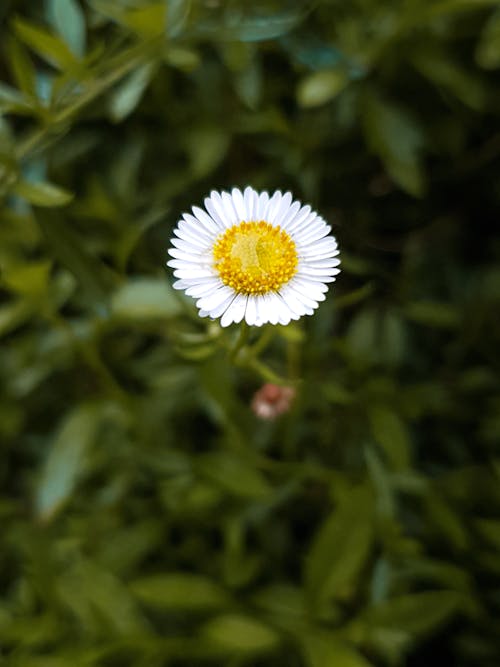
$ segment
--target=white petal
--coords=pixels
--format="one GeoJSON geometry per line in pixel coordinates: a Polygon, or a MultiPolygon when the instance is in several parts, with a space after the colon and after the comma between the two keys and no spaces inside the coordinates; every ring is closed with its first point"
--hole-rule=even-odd
{"type": "Polygon", "coordinates": [[[211,312],[213,309],[218,307],[222,302],[227,301],[228,297],[234,298],[235,294],[234,290],[224,285],[223,286],[211,292],[207,295],[201,298],[196,302],[196,306],[201,309],[211,312]]]}
{"type": "Polygon", "coordinates": [[[216,235],[216,233],[210,229],[209,229],[195,217],[188,213],[184,213],[183,216],[184,221],[179,221],[179,228],[183,228],[195,236],[196,239],[200,237],[208,239],[213,239],[216,235]]]}
{"type": "Polygon", "coordinates": [[[340,265],[340,260],[335,257],[321,257],[321,255],[319,259],[302,259],[301,265],[310,267],[311,268],[332,268],[340,265]]]}
{"type": "Polygon", "coordinates": [[[289,227],[287,230],[297,242],[301,236],[300,232],[302,232],[302,237],[304,234],[304,229],[310,232],[314,229],[316,225],[322,225],[317,220],[318,216],[313,210],[309,215],[302,219],[297,218],[289,227]]]}
{"type": "Polygon", "coordinates": [[[175,237],[170,240],[170,242],[175,248],[189,252],[194,252],[198,253],[203,252],[210,249],[212,244],[206,244],[201,250],[200,246],[196,246],[189,242],[190,241],[185,241],[176,237],[175,237]]]}
{"type": "Polygon", "coordinates": [[[249,186],[247,186],[244,192],[244,196],[246,215],[245,221],[253,221],[256,219],[258,199],[258,193],[249,186]]]}
{"type": "Polygon", "coordinates": [[[300,316],[305,314],[305,307],[303,303],[299,300],[294,292],[290,289],[289,285],[284,285],[280,290],[280,294],[287,305],[293,314],[300,316]]]}
{"type": "Polygon", "coordinates": [[[192,209],[194,215],[201,223],[203,225],[213,234],[217,234],[223,231],[224,227],[219,223],[214,220],[203,210],[197,206],[193,206],[192,209]]]}
{"type": "Polygon", "coordinates": [[[237,296],[234,292],[217,306],[210,311],[210,316],[215,319],[221,317],[226,311],[236,298],[237,296]]]}
{"type": "Polygon", "coordinates": [[[247,297],[246,295],[239,294],[232,302],[222,316],[220,323],[221,327],[227,327],[233,322],[238,323],[242,320],[245,314],[246,307],[247,297]]]}
{"type": "Polygon", "coordinates": [[[275,217],[279,209],[282,197],[281,191],[275,191],[271,199],[269,200],[267,208],[263,219],[267,222],[274,224],[275,217]]]}
{"type": "Polygon", "coordinates": [[[257,309],[257,302],[256,304],[257,297],[254,295],[249,295],[247,301],[247,305],[245,313],[245,320],[249,326],[254,326],[258,318],[257,309]]]}
{"type": "Polygon", "coordinates": [[[292,196],[290,192],[286,192],[283,196],[278,210],[275,217],[274,224],[277,226],[281,225],[283,219],[285,218],[289,211],[292,203],[292,196]]]}
{"type": "Polygon", "coordinates": [[[173,283],[173,288],[179,290],[184,290],[189,287],[190,282],[183,280],[178,280],[173,283]]]}
{"type": "Polygon", "coordinates": [[[294,229],[301,225],[306,218],[311,214],[311,208],[309,205],[305,205],[299,210],[294,218],[287,219],[283,224],[283,228],[290,233],[290,230],[294,229]]]}
{"type": "Polygon", "coordinates": [[[230,227],[240,221],[237,213],[233,203],[232,197],[226,192],[222,192],[221,197],[222,195],[222,201],[224,206],[224,210],[226,215],[226,219],[230,222],[230,227]]]}
{"type": "Polygon", "coordinates": [[[170,267],[176,269],[190,269],[207,268],[211,267],[211,263],[206,261],[188,261],[184,259],[170,259],[166,264],[170,267]]]}
{"type": "Polygon", "coordinates": [[[327,243],[328,239],[323,239],[316,244],[305,246],[299,246],[298,251],[300,256],[307,261],[309,259],[313,260],[318,259],[326,259],[329,257],[334,257],[338,255],[337,248],[337,243],[332,239],[333,243],[327,243]]]}
{"type": "Polygon", "coordinates": [[[298,319],[298,318],[291,308],[289,303],[278,293],[278,309],[279,323],[283,324],[287,324],[291,319],[298,319]]]}
{"type": "Polygon", "coordinates": [[[238,188],[233,188],[231,193],[233,206],[236,211],[239,221],[247,221],[247,211],[242,193],[238,188]]]}
{"type": "Polygon", "coordinates": [[[260,221],[265,219],[265,215],[267,207],[269,200],[269,196],[266,190],[260,193],[258,198],[258,202],[256,214],[256,221],[260,221]]]}
{"type": "Polygon", "coordinates": [[[196,298],[200,298],[207,295],[211,294],[223,285],[219,278],[213,277],[209,279],[205,278],[202,282],[201,280],[193,282],[185,290],[187,295],[196,298]]]}
{"type": "Polygon", "coordinates": [[[210,198],[205,199],[205,206],[212,217],[218,221],[225,228],[230,227],[232,224],[231,220],[227,217],[221,195],[217,191],[212,191],[210,198]]]}
{"type": "Polygon", "coordinates": [[[178,269],[174,270],[174,276],[181,279],[200,278],[211,277],[215,276],[214,271],[208,268],[188,268],[184,269],[178,269]]]}
{"type": "Polygon", "coordinates": [[[321,220],[314,220],[303,225],[293,231],[293,236],[295,241],[304,245],[318,241],[331,232],[332,228],[321,220]]]}
{"type": "Polygon", "coordinates": [[[186,228],[184,221],[181,221],[184,223],[181,228],[181,224],[179,221],[178,227],[174,229],[174,233],[177,237],[185,242],[190,244],[196,247],[201,249],[206,247],[209,242],[206,238],[201,238],[200,236],[186,228]]]}
{"type": "Polygon", "coordinates": [[[187,250],[181,250],[174,248],[170,248],[167,253],[172,257],[178,259],[184,259],[187,261],[200,261],[203,259],[210,259],[210,254],[201,253],[197,250],[185,251],[187,250]]]}
{"type": "Polygon", "coordinates": [[[281,307],[282,301],[278,295],[273,292],[263,295],[266,313],[267,321],[274,325],[278,324],[279,318],[279,310],[281,307]]]}
{"type": "Polygon", "coordinates": [[[301,206],[300,202],[297,201],[292,203],[292,205],[284,212],[283,217],[281,217],[278,223],[282,228],[282,229],[286,230],[288,225],[291,224],[299,211],[301,206]]]}
{"type": "Polygon", "coordinates": [[[326,297],[325,294],[326,289],[319,289],[315,284],[301,280],[295,277],[287,284],[292,288],[300,295],[305,299],[312,300],[316,302],[324,301],[326,297]]]}

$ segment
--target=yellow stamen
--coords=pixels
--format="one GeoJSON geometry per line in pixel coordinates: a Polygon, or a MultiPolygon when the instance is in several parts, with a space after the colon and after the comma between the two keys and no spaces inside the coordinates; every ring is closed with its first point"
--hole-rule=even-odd
{"type": "Polygon", "coordinates": [[[224,284],[234,289],[237,293],[261,295],[273,291],[277,291],[296,274],[298,259],[295,243],[287,232],[264,221],[242,222],[228,229],[216,239],[213,249],[214,264],[224,284]]]}

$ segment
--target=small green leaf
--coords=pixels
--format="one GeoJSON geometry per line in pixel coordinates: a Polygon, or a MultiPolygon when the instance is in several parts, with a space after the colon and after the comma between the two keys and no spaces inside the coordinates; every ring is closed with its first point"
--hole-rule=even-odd
{"type": "Polygon", "coordinates": [[[276,39],[289,32],[300,23],[304,16],[304,12],[299,9],[289,11],[269,13],[255,16],[243,5],[244,9],[237,8],[226,11],[223,23],[218,22],[200,23],[199,28],[200,35],[216,36],[220,40],[251,42],[276,39]]]}
{"type": "Polygon", "coordinates": [[[348,82],[347,74],[343,70],[337,69],[319,71],[309,75],[300,84],[297,93],[297,99],[299,104],[304,107],[309,108],[322,105],[334,99],[346,86],[348,82]]]}
{"type": "Polygon", "coordinates": [[[481,81],[476,75],[459,66],[455,58],[440,49],[431,48],[427,44],[425,48],[420,50],[413,54],[412,61],[417,70],[433,83],[456,97],[472,109],[479,111],[483,108],[486,100],[486,93],[481,81]]]}
{"type": "Polygon", "coordinates": [[[373,514],[373,496],[368,488],[356,488],[346,495],[339,507],[334,510],[321,527],[315,537],[306,561],[305,576],[308,595],[312,609],[321,608],[329,599],[350,596],[357,575],[367,559],[374,537],[373,514]]]}
{"type": "Polygon", "coordinates": [[[84,404],[77,407],[65,417],[56,436],[51,445],[36,488],[35,497],[36,514],[45,521],[52,518],[69,498],[85,465],[85,454],[95,438],[99,424],[99,418],[100,412],[97,406],[92,404],[84,404]]]}
{"type": "Polygon", "coordinates": [[[307,667],[370,667],[370,663],[359,653],[352,647],[326,633],[311,632],[301,636],[301,643],[303,652],[307,667]]]}
{"type": "Polygon", "coordinates": [[[452,305],[448,303],[443,303],[432,301],[416,301],[408,304],[404,310],[405,314],[409,319],[428,326],[438,328],[455,328],[459,323],[459,314],[457,309],[452,305]]]}
{"type": "Polygon", "coordinates": [[[71,69],[77,64],[77,60],[71,51],[62,39],[45,29],[27,22],[19,18],[15,18],[13,24],[14,30],[20,39],[39,56],[55,67],[62,70],[71,69]]]}
{"type": "Polygon", "coordinates": [[[202,178],[212,173],[215,169],[224,159],[228,150],[230,137],[226,128],[214,125],[193,128],[186,138],[186,146],[190,160],[191,170],[194,176],[198,178],[202,178]]]}
{"type": "Polygon", "coordinates": [[[191,0],[165,0],[166,4],[166,27],[167,35],[171,38],[177,37],[182,31],[186,24],[191,8],[191,0]]]}
{"type": "Polygon", "coordinates": [[[369,148],[381,158],[390,176],[403,188],[415,196],[420,196],[424,193],[425,187],[424,175],[421,162],[421,154],[424,142],[424,137],[421,127],[409,111],[388,101],[374,94],[370,94],[365,97],[362,108],[364,131],[369,148]]]}
{"type": "Polygon", "coordinates": [[[43,294],[47,289],[50,272],[52,264],[50,260],[41,260],[12,266],[5,269],[1,277],[3,282],[9,289],[22,295],[31,296],[38,296],[43,294]]]}
{"type": "Polygon", "coordinates": [[[86,44],[86,31],[85,16],[80,5],[77,0],[48,0],[48,15],[54,27],[74,54],[80,58],[84,56],[86,44]]]}
{"type": "Polygon", "coordinates": [[[121,15],[119,20],[137,33],[146,37],[154,37],[163,33],[166,19],[167,7],[167,3],[165,1],[150,3],[145,6],[132,9],[121,15]]]}
{"type": "Polygon", "coordinates": [[[202,636],[216,647],[224,652],[256,653],[273,649],[279,644],[280,638],[278,634],[268,626],[257,620],[250,617],[237,614],[227,614],[213,619],[202,627],[202,636]]]}
{"type": "Polygon", "coordinates": [[[373,607],[364,613],[364,621],[371,632],[387,628],[413,637],[429,633],[433,631],[457,612],[461,606],[463,599],[462,595],[454,591],[433,591],[405,595],[388,600],[373,607]]]}
{"type": "Polygon", "coordinates": [[[45,209],[37,209],[37,220],[44,234],[47,245],[50,249],[50,253],[74,275],[79,285],[83,290],[95,310],[101,315],[105,313],[108,299],[110,277],[106,269],[96,256],[88,251],[79,234],[56,215],[56,211],[49,211],[45,209]]]}
{"type": "Polygon", "coordinates": [[[162,609],[185,610],[200,610],[224,607],[228,602],[228,596],[222,588],[209,579],[199,575],[180,573],[175,573],[152,575],[133,581],[131,585],[132,592],[146,605],[162,609]]]}
{"type": "Polygon", "coordinates": [[[394,470],[399,471],[409,468],[411,457],[411,443],[405,423],[401,419],[394,411],[384,405],[377,405],[369,408],[369,416],[373,437],[384,453],[387,460],[394,470]]]}
{"type": "Polygon", "coordinates": [[[5,114],[10,113],[29,114],[33,112],[32,104],[30,102],[21,92],[5,83],[0,82],[0,112],[5,114]]]}
{"type": "Polygon", "coordinates": [[[109,105],[111,118],[116,122],[120,122],[133,112],[140,101],[151,80],[155,67],[151,64],[146,64],[134,71],[123,81],[119,85],[112,94],[109,105]]]}
{"type": "Polygon", "coordinates": [[[18,181],[13,188],[13,192],[19,196],[25,199],[35,206],[46,207],[57,207],[67,205],[73,198],[73,194],[60,187],[48,182],[42,182],[34,183],[27,181],[18,181]]]}
{"type": "Polygon", "coordinates": [[[483,28],[476,52],[476,58],[479,64],[486,69],[495,69],[500,67],[500,10],[498,10],[491,15],[483,28]]]}
{"type": "Polygon", "coordinates": [[[232,494],[243,497],[260,499],[269,496],[272,489],[263,475],[246,460],[226,452],[214,452],[198,457],[197,469],[207,478],[215,482],[232,494]]]}
{"type": "Polygon", "coordinates": [[[164,280],[160,279],[140,277],[131,278],[114,293],[111,304],[112,314],[117,318],[140,321],[158,318],[172,318],[180,312],[180,305],[168,283],[164,280]]]}
{"type": "Polygon", "coordinates": [[[9,64],[16,83],[20,90],[27,95],[32,97],[36,96],[36,72],[33,63],[25,49],[19,41],[12,37],[7,42],[8,46],[9,64]]]}
{"type": "Polygon", "coordinates": [[[24,323],[30,316],[33,310],[33,305],[28,299],[19,299],[19,300],[0,306],[0,337],[8,334],[24,323]]]}

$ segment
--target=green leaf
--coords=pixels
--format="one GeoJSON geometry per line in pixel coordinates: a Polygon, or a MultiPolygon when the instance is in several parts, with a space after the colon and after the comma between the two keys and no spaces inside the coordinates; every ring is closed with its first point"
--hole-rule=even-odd
{"type": "Polygon", "coordinates": [[[96,435],[100,420],[100,410],[95,404],[83,404],[74,408],[64,419],[49,449],[35,492],[35,505],[37,515],[44,520],[51,519],[62,507],[71,495],[80,476],[85,466],[85,456],[96,435]]]}
{"type": "Polygon", "coordinates": [[[131,582],[131,590],[143,603],[149,606],[162,609],[183,610],[200,610],[224,607],[228,602],[228,596],[222,588],[209,579],[197,574],[176,573],[151,575],[131,582]]]}
{"type": "Polygon", "coordinates": [[[321,608],[329,599],[351,597],[357,576],[366,561],[372,545],[374,534],[373,497],[369,489],[361,487],[354,489],[347,494],[340,505],[334,510],[321,527],[315,537],[306,560],[305,571],[306,588],[310,604],[313,609],[321,608]]]}
{"type": "Polygon", "coordinates": [[[37,212],[37,220],[42,230],[51,254],[61,262],[75,277],[80,287],[84,290],[90,303],[99,314],[105,314],[109,291],[109,277],[100,261],[86,249],[81,237],[68,225],[64,223],[55,215],[55,211],[50,212],[40,208],[37,212]]]}
{"type": "Polygon", "coordinates": [[[191,0],[165,0],[166,6],[166,25],[167,35],[171,38],[179,36],[183,30],[187,22],[191,8],[191,0]]]}
{"type": "Polygon", "coordinates": [[[190,165],[193,176],[197,178],[202,178],[213,172],[216,168],[224,159],[227,153],[229,146],[230,136],[226,128],[214,125],[193,128],[186,137],[186,146],[190,161],[190,165]]]}
{"type": "Polygon", "coordinates": [[[86,43],[86,31],[85,16],[79,3],[77,0],[48,0],[47,12],[52,24],[67,45],[76,56],[81,58],[85,55],[86,43]]]}
{"type": "Polygon", "coordinates": [[[417,301],[408,303],[404,309],[405,315],[410,319],[421,324],[437,328],[454,328],[459,324],[460,320],[458,309],[451,304],[425,300],[427,301],[417,301]]]}
{"type": "Polygon", "coordinates": [[[148,63],[138,68],[133,72],[123,81],[119,85],[114,91],[111,96],[109,104],[111,118],[115,122],[119,122],[123,120],[135,110],[149,84],[154,72],[154,66],[148,63]]]}
{"type": "Polygon", "coordinates": [[[236,614],[217,616],[202,627],[202,636],[220,650],[227,652],[255,653],[272,650],[279,644],[280,638],[276,632],[262,622],[247,616],[236,614]]]}
{"type": "Polygon", "coordinates": [[[347,75],[343,70],[337,69],[319,71],[311,74],[301,81],[297,91],[297,98],[299,105],[308,108],[319,106],[334,99],[348,84],[348,79],[347,75]]]}
{"type": "Polygon", "coordinates": [[[370,408],[368,413],[372,431],[373,437],[384,453],[387,461],[395,471],[405,470],[409,467],[411,459],[411,443],[407,429],[405,424],[397,414],[388,407],[384,405],[375,405],[370,408]]]}
{"type": "Polygon", "coordinates": [[[13,26],[16,33],[21,40],[38,55],[55,67],[62,70],[73,69],[77,63],[75,56],[62,39],[45,29],[27,22],[17,17],[13,22],[13,26]]]}
{"type": "Polygon", "coordinates": [[[156,2],[148,4],[143,7],[134,8],[120,15],[119,20],[137,33],[146,37],[154,37],[163,33],[166,20],[167,4],[164,0],[163,2],[156,2]]]}
{"type": "Polygon", "coordinates": [[[9,289],[22,295],[31,296],[38,296],[44,294],[48,286],[49,277],[52,265],[50,260],[39,261],[16,264],[5,269],[1,277],[3,282],[9,289]]]}
{"type": "Polygon", "coordinates": [[[486,69],[495,69],[500,67],[500,9],[499,9],[491,15],[483,28],[477,48],[476,53],[476,58],[479,64],[486,69]]]}
{"type": "Polygon", "coordinates": [[[500,520],[490,519],[477,519],[474,523],[477,530],[483,539],[493,547],[496,549],[500,549],[500,520]]]}
{"type": "Polygon", "coordinates": [[[326,633],[310,632],[301,637],[302,650],[307,667],[370,667],[370,663],[357,651],[346,643],[339,640],[326,633]]]}
{"type": "Polygon", "coordinates": [[[421,161],[421,154],[424,143],[424,137],[421,127],[409,111],[374,94],[369,94],[364,97],[362,108],[363,115],[362,119],[367,143],[370,149],[381,158],[388,172],[395,182],[411,194],[421,197],[425,190],[425,181],[421,161]]]}
{"type": "Polygon", "coordinates": [[[33,108],[28,99],[20,92],[7,84],[0,82],[0,113],[10,113],[29,114],[33,112],[33,108]]]}
{"type": "Polygon", "coordinates": [[[113,294],[111,304],[111,310],[114,317],[138,321],[171,318],[179,314],[181,307],[174,294],[172,289],[165,280],[152,278],[138,277],[132,277],[113,294]]]}
{"type": "Polygon", "coordinates": [[[199,457],[197,461],[197,468],[202,475],[215,482],[231,494],[247,498],[263,499],[269,496],[272,489],[265,478],[251,463],[228,452],[213,452],[199,457]]]}
{"type": "Polygon", "coordinates": [[[455,591],[433,591],[405,595],[388,600],[369,609],[364,615],[364,621],[369,631],[373,633],[386,628],[413,637],[433,632],[442,624],[451,618],[462,606],[463,596],[455,591]]]}
{"type": "Polygon", "coordinates": [[[33,304],[25,299],[19,299],[19,300],[0,306],[0,337],[6,335],[20,326],[29,318],[33,310],[33,304]]]}
{"type": "Polygon", "coordinates": [[[426,45],[426,47],[413,54],[412,61],[417,70],[424,76],[435,84],[455,96],[468,106],[479,111],[484,107],[486,100],[486,93],[482,83],[476,74],[468,72],[457,64],[456,59],[439,49],[432,48],[426,45]]]}
{"type": "Polygon", "coordinates": [[[35,206],[46,207],[57,207],[64,206],[70,202],[73,198],[73,194],[62,188],[51,183],[45,182],[41,182],[35,183],[27,181],[18,181],[13,188],[13,192],[19,196],[25,199],[35,206]]]}
{"type": "Polygon", "coordinates": [[[29,96],[36,97],[36,72],[33,63],[25,49],[19,41],[12,37],[7,40],[9,60],[9,65],[17,85],[22,92],[29,96]]]}

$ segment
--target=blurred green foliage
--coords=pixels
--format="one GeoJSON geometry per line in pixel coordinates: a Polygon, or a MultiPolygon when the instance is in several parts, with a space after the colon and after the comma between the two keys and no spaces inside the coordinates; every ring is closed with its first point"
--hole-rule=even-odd
{"type": "Polygon", "coordinates": [[[314,1],[175,0],[4,0],[0,5],[0,518],[0,662],[11,667],[178,667],[198,665],[237,667],[355,667],[428,664],[498,666],[500,662],[500,325],[500,131],[500,4],[492,0],[318,0],[314,1]],[[164,265],[171,230],[180,214],[211,190],[249,184],[259,189],[290,189],[331,221],[340,244],[344,271],[316,315],[292,326],[264,331],[261,362],[248,369],[228,359],[219,327],[197,317],[190,301],[174,294],[164,265]],[[260,422],[249,409],[251,398],[268,373],[302,378],[292,411],[273,423],[260,422]]]}

